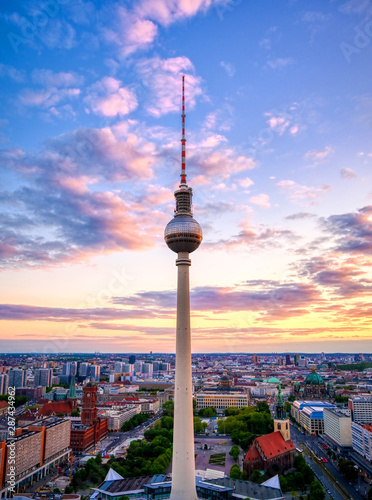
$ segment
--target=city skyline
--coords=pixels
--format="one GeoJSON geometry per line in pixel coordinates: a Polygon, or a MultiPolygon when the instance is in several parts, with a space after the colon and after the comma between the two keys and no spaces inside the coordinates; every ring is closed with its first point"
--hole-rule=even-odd
{"type": "Polygon", "coordinates": [[[43,6],[36,1],[0,5],[1,41],[0,83],[3,99],[0,127],[1,184],[0,293],[1,344],[3,352],[175,352],[176,281],[162,233],[173,209],[173,194],[180,169],[180,77],[186,75],[188,180],[195,190],[194,213],[204,230],[204,241],[192,264],[191,297],[193,352],[371,352],[372,290],[371,261],[372,239],[372,175],[370,66],[372,27],[370,2],[354,0],[327,2],[266,1],[256,5],[238,0],[207,0],[112,2],[57,0],[43,6]]]}

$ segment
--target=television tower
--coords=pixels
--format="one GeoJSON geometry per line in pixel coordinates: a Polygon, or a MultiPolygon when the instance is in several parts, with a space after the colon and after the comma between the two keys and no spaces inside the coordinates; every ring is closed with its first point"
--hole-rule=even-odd
{"type": "Polygon", "coordinates": [[[171,500],[197,500],[195,481],[194,438],[192,388],[191,353],[190,309],[189,270],[190,263],[189,254],[198,248],[202,240],[202,229],[198,222],[193,218],[192,209],[192,189],[186,184],[186,153],[185,118],[184,76],[182,76],[182,131],[181,180],[179,189],[175,191],[176,205],[173,218],[166,226],[164,236],[165,241],[169,248],[178,254],[176,265],[178,269],[177,298],[176,353],[175,390],[173,449],[171,500]]]}

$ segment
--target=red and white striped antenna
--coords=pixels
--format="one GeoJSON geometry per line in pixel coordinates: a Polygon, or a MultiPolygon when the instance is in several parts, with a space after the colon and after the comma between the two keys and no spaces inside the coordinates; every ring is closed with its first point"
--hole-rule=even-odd
{"type": "Polygon", "coordinates": [[[182,143],[181,164],[181,185],[187,186],[186,185],[186,148],[185,125],[185,100],[184,87],[185,77],[183,74],[182,79],[182,132],[181,145],[182,143]]]}

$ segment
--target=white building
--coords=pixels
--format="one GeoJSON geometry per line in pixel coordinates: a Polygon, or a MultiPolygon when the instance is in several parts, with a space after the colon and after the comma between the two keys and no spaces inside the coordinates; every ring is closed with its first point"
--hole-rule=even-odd
{"type": "Polygon", "coordinates": [[[353,399],[349,399],[349,407],[351,411],[353,421],[359,423],[372,424],[372,398],[368,397],[356,397],[353,399]]]}
{"type": "Polygon", "coordinates": [[[115,362],[114,367],[114,373],[122,373],[123,371],[123,364],[125,363],[119,362],[115,362]]]}
{"type": "Polygon", "coordinates": [[[151,363],[143,363],[142,366],[142,372],[145,376],[147,373],[148,378],[151,378],[153,374],[153,364],[151,363]]]}
{"type": "Polygon", "coordinates": [[[346,410],[342,410],[334,408],[326,408],[323,410],[324,426],[324,434],[332,440],[337,445],[339,450],[345,447],[352,447],[351,421],[351,411],[347,409],[346,410]]]}
{"type": "Polygon", "coordinates": [[[293,404],[291,408],[291,415],[305,430],[311,434],[324,434],[324,417],[323,412],[325,408],[337,408],[332,404],[327,402],[319,401],[300,401],[296,400],[293,404]]]}
{"type": "Polygon", "coordinates": [[[195,395],[197,404],[197,409],[206,408],[212,406],[218,409],[224,409],[228,407],[233,406],[239,408],[245,407],[249,405],[249,396],[247,391],[246,393],[243,389],[239,390],[237,389],[223,390],[217,387],[214,389],[205,389],[200,391],[195,395]]]}
{"type": "Polygon", "coordinates": [[[121,429],[123,423],[127,421],[138,413],[140,413],[141,409],[139,405],[129,405],[123,409],[117,410],[107,410],[104,412],[100,412],[100,415],[108,417],[108,431],[117,431],[121,429]]]}
{"type": "Polygon", "coordinates": [[[351,422],[352,444],[354,450],[368,460],[371,461],[372,453],[372,426],[364,424],[359,424],[355,422],[351,422]]]}

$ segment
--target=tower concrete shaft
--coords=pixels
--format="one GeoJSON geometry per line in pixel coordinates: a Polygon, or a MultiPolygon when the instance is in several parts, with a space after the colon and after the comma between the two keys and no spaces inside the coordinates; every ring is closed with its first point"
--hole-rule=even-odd
{"type": "Polygon", "coordinates": [[[171,500],[197,500],[195,481],[194,436],[193,413],[192,385],[191,352],[190,309],[189,270],[191,263],[188,252],[179,252],[176,262],[178,269],[177,296],[176,354],[175,395],[172,476],[171,500]]]}

